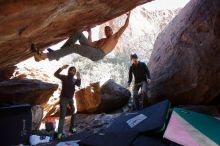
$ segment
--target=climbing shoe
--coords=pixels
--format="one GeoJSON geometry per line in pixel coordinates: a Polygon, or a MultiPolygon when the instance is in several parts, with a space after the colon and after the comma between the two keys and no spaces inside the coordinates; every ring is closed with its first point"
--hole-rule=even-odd
{"type": "Polygon", "coordinates": [[[59,140],[65,137],[66,136],[62,133],[58,133],[57,135],[57,139],[59,139],[59,140]]]}
{"type": "Polygon", "coordinates": [[[50,53],[55,51],[50,48],[47,48],[47,51],[50,53]]]}
{"type": "Polygon", "coordinates": [[[45,59],[42,57],[42,52],[36,48],[35,44],[31,44],[31,51],[34,52],[34,57],[35,61],[39,62],[40,61],[45,59]]]}
{"type": "MultiPolygon", "coordinates": [[[[54,52],[54,50],[50,48],[47,48],[47,51],[50,53],[54,52]]],[[[58,61],[59,61],[59,59],[55,59],[58,61]]]]}

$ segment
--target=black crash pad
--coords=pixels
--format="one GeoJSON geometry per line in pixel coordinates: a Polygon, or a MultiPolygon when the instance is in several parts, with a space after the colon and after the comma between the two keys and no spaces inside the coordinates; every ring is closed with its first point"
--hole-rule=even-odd
{"type": "Polygon", "coordinates": [[[163,137],[158,137],[148,136],[141,135],[137,136],[133,143],[132,142],[131,146],[168,146],[164,143],[166,142],[161,138],[163,137]]]}
{"type": "Polygon", "coordinates": [[[79,142],[80,145],[87,146],[129,146],[135,138],[137,135],[137,133],[97,133],[93,135],[83,139],[79,142]]]}
{"type": "Polygon", "coordinates": [[[0,145],[8,146],[22,144],[20,143],[26,144],[31,133],[32,123],[31,105],[27,104],[23,104],[19,105],[13,105],[5,107],[0,107],[0,128],[1,130],[0,135],[1,139],[0,141],[0,145]]]}
{"type": "Polygon", "coordinates": [[[124,133],[131,132],[139,133],[152,132],[159,132],[164,130],[166,125],[167,120],[170,106],[170,102],[168,100],[164,100],[164,101],[158,103],[144,109],[140,111],[134,112],[128,112],[124,113],[114,120],[112,124],[106,130],[106,132],[115,133],[121,133],[126,132],[124,133]]]}

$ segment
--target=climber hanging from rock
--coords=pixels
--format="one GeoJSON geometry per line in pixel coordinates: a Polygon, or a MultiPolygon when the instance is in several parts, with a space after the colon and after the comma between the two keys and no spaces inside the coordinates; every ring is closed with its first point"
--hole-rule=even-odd
{"type": "Polygon", "coordinates": [[[60,58],[73,53],[76,53],[80,55],[88,58],[92,60],[93,61],[97,61],[102,59],[109,53],[114,49],[118,41],[118,40],[129,24],[130,12],[127,13],[127,18],[124,25],[117,32],[113,34],[113,30],[110,26],[106,26],[105,28],[105,32],[106,38],[103,38],[99,40],[92,42],[92,35],[90,27],[87,31],[88,31],[88,39],[86,38],[82,32],[77,32],[73,34],[59,50],[52,51],[54,50],[48,49],[51,50],[47,53],[44,53],[38,50],[34,44],[31,45],[31,49],[34,53],[34,57],[37,62],[44,60],[47,58],[51,61],[56,59],[57,60],[60,58]],[[75,44],[78,39],[80,44],[75,44]]]}

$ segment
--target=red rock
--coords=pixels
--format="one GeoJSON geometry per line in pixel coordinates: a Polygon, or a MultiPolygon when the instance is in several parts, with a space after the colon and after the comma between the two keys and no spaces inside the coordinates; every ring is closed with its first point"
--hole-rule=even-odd
{"type": "Polygon", "coordinates": [[[29,58],[33,55],[30,50],[31,43],[36,43],[37,47],[41,49],[44,49],[49,46],[55,44],[68,37],[73,32],[78,30],[82,30],[88,27],[95,26],[119,16],[136,7],[137,6],[146,3],[152,0],[117,0],[111,1],[89,0],[72,1],[64,0],[60,1],[48,0],[45,1],[41,0],[40,1],[34,0],[21,0],[17,1],[5,0],[1,0],[0,5],[0,51],[1,55],[0,62],[0,68],[9,66],[14,65],[29,58]]]}
{"type": "Polygon", "coordinates": [[[158,37],[155,43],[153,52],[150,59],[149,66],[152,77],[152,82],[149,93],[152,100],[170,99],[175,104],[206,104],[213,100],[220,92],[220,41],[220,2],[219,0],[191,0],[179,13],[160,35],[158,37]]]}
{"type": "Polygon", "coordinates": [[[127,103],[131,95],[130,91],[127,89],[118,84],[117,84],[112,80],[108,80],[108,81],[104,83],[100,88],[99,83],[99,82],[91,84],[91,85],[76,92],[75,96],[76,100],[77,110],[78,113],[95,113],[110,112],[120,108],[127,103]]]}
{"type": "Polygon", "coordinates": [[[42,82],[38,80],[22,79],[24,80],[18,79],[14,79],[12,80],[11,80],[0,82],[0,103],[3,104],[13,103],[14,104],[27,104],[38,105],[45,104],[49,99],[55,90],[57,90],[58,86],[57,84],[54,84],[42,82]]]}

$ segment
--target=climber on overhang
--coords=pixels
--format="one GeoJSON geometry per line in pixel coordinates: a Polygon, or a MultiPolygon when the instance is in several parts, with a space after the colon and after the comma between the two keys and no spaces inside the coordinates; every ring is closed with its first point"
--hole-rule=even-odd
{"type": "Polygon", "coordinates": [[[82,32],[78,32],[72,35],[60,49],[55,51],[51,50],[50,49],[49,53],[44,53],[40,51],[36,48],[34,44],[31,45],[31,49],[34,53],[34,57],[37,62],[44,60],[47,58],[51,61],[56,59],[57,60],[62,57],[73,53],[76,53],[80,55],[88,58],[92,60],[93,61],[97,61],[102,59],[109,53],[114,49],[118,41],[118,40],[125,30],[129,24],[130,12],[127,13],[127,18],[124,25],[117,32],[113,34],[113,30],[110,26],[106,26],[105,28],[105,32],[106,38],[103,38],[96,41],[92,42],[92,35],[90,27],[87,31],[88,31],[88,39],[86,38],[82,32]],[[80,44],[75,44],[78,39],[80,44]]]}

